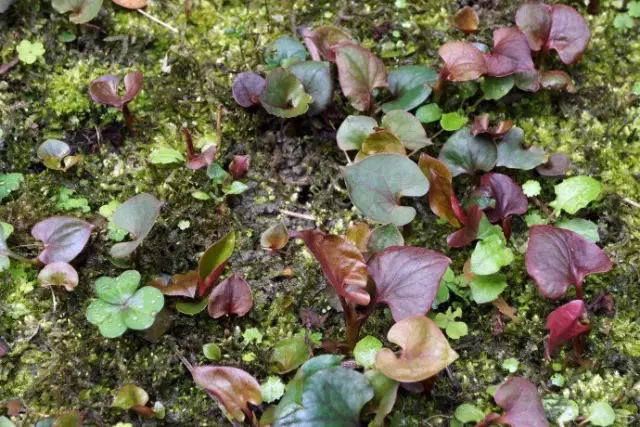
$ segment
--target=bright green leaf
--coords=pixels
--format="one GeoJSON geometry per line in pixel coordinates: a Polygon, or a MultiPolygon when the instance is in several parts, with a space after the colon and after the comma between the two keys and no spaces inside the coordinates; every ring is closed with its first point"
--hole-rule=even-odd
{"type": "Polygon", "coordinates": [[[257,328],[247,328],[243,333],[243,337],[245,344],[251,344],[252,342],[256,344],[260,344],[262,341],[263,335],[261,334],[257,328]]]}
{"type": "Polygon", "coordinates": [[[291,371],[297,368],[309,359],[310,355],[304,336],[298,335],[280,341],[274,346],[274,350],[270,360],[272,367],[272,371],[279,374],[283,374],[291,371]]]}
{"type": "Polygon", "coordinates": [[[480,421],[484,418],[484,413],[478,408],[474,405],[470,404],[460,404],[456,409],[454,414],[455,418],[464,423],[476,423],[480,421]]]}
{"type": "Polygon", "coordinates": [[[563,210],[570,214],[574,214],[579,210],[585,207],[591,202],[597,199],[601,192],[601,184],[596,180],[587,176],[577,176],[566,179],[561,183],[555,186],[556,199],[548,205],[554,208],[557,215],[563,210]]]}
{"type": "Polygon", "coordinates": [[[220,347],[214,343],[208,343],[203,345],[203,353],[206,358],[210,360],[217,361],[221,359],[222,357],[222,353],[220,347]]]}
{"type": "Polygon", "coordinates": [[[615,421],[616,415],[612,407],[606,402],[599,401],[601,402],[596,402],[590,405],[588,411],[589,414],[588,419],[592,425],[597,426],[608,426],[613,425],[615,421]]]}
{"type": "Polygon", "coordinates": [[[248,190],[249,188],[247,185],[240,181],[233,181],[229,187],[225,188],[224,193],[227,195],[236,195],[241,194],[248,190]]]}
{"type": "Polygon", "coordinates": [[[385,427],[384,419],[392,410],[396,400],[399,383],[394,380],[387,377],[377,370],[367,370],[364,374],[374,389],[374,398],[367,406],[368,411],[375,411],[376,416],[369,425],[369,427],[385,427]]]}
{"type": "Polygon", "coordinates": [[[590,241],[595,243],[599,241],[600,239],[598,231],[598,226],[594,223],[588,220],[577,218],[576,219],[564,220],[559,222],[555,224],[557,227],[565,229],[570,230],[580,235],[590,241]]]}
{"type": "Polygon", "coordinates": [[[534,197],[540,195],[541,191],[541,186],[539,182],[534,180],[527,180],[522,186],[523,193],[528,197],[534,197]]]}
{"type": "Polygon", "coordinates": [[[111,406],[125,410],[132,408],[134,406],[145,406],[149,400],[149,397],[145,390],[134,384],[128,384],[119,389],[111,406]]]}
{"type": "Polygon", "coordinates": [[[508,265],[515,259],[512,250],[506,247],[504,240],[501,236],[492,235],[478,242],[471,256],[471,270],[474,274],[481,275],[490,275],[498,272],[501,267],[508,265]]]}
{"type": "Polygon", "coordinates": [[[201,300],[194,302],[176,302],[176,310],[181,313],[191,316],[195,316],[204,310],[207,306],[209,301],[207,297],[206,297],[201,300]]]}
{"type": "Polygon", "coordinates": [[[490,275],[476,275],[470,284],[471,293],[472,297],[476,303],[481,304],[491,302],[498,298],[498,297],[507,286],[506,276],[501,274],[492,274],[490,275]]]}
{"type": "Polygon", "coordinates": [[[634,21],[632,17],[627,13],[618,13],[614,19],[613,25],[616,29],[621,30],[625,32],[630,29],[634,28],[634,21]]]}
{"type": "Polygon", "coordinates": [[[168,164],[180,162],[185,161],[182,153],[172,148],[168,147],[162,147],[154,150],[151,154],[149,159],[152,164],[168,164]]]}
{"type": "Polygon", "coordinates": [[[445,331],[448,337],[452,339],[456,340],[468,334],[468,327],[466,323],[458,321],[448,322],[445,331]]]}
{"type": "Polygon", "coordinates": [[[430,103],[432,104],[427,104],[420,107],[416,112],[416,116],[420,122],[427,124],[430,123],[435,122],[440,120],[442,116],[442,111],[440,107],[434,103],[430,103]]]}
{"type": "Polygon", "coordinates": [[[502,364],[502,368],[506,370],[507,372],[512,373],[512,374],[517,372],[519,366],[519,362],[517,359],[513,358],[509,358],[504,360],[502,364]]]}
{"type": "Polygon", "coordinates": [[[443,129],[447,131],[456,131],[462,128],[467,122],[467,117],[459,112],[449,112],[451,113],[442,114],[440,120],[440,124],[443,129]]]}
{"type": "Polygon", "coordinates": [[[18,51],[18,57],[20,61],[26,64],[33,64],[38,58],[44,56],[45,50],[42,43],[38,42],[32,43],[27,40],[22,40],[16,48],[17,53],[18,51]]]}
{"type": "Polygon", "coordinates": [[[276,401],[282,397],[285,391],[285,387],[282,381],[279,377],[275,376],[269,376],[266,382],[261,385],[262,398],[264,402],[269,403],[276,401]]]}
{"type": "Polygon", "coordinates": [[[17,190],[24,179],[24,176],[20,173],[10,173],[8,174],[0,174],[0,201],[9,195],[13,191],[17,190]]]}
{"type": "Polygon", "coordinates": [[[378,351],[383,347],[382,342],[376,338],[371,336],[367,336],[358,341],[353,351],[354,357],[357,363],[361,366],[367,369],[375,365],[375,356],[378,351]]]}

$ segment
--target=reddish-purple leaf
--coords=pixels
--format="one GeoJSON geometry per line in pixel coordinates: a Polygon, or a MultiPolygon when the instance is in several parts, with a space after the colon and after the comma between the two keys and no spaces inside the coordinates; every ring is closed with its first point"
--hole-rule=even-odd
{"type": "Polygon", "coordinates": [[[478,205],[474,204],[466,211],[464,227],[451,234],[447,238],[447,243],[452,247],[463,247],[475,240],[478,234],[480,222],[483,215],[483,211],[478,205]]]}
{"type": "Polygon", "coordinates": [[[536,170],[539,173],[544,176],[564,176],[567,172],[571,164],[569,158],[563,153],[552,153],[546,163],[537,167],[536,170]]]}
{"type": "Polygon", "coordinates": [[[390,307],[393,318],[396,322],[414,316],[425,315],[429,310],[439,288],[439,283],[451,260],[439,252],[418,247],[400,246],[391,246],[373,257],[368,263],[368,271],[370,276],[376,284],[376,295],[373,303],[386,303],[390,307]]]}
{"type": "Polygon", "coordinates": [[[474,123],[472,127],[471,133],[475,136],[483,134],[486,134],[494,138],[502,137],[505,134],[513,127],[513,122],[510,120],[500,121],[495,128],[490,128],[490,115],[486,113],[475,117],[474,123]]]}
{"type": "Polygon", "coordinates": [[[148,284],[160,290],[163,295],[172,296],[184,296],[190,298],[195,298],[199,280],[200,277],[198,271],[190,271],[183,274],[177,274],[170,277],[166,276],[157,277],[151,280],[148,284]]]}
{"type": "Polygon", "coordinates": [[[432,211],[438,216],[446,220],[455,227],[460,227],[461,223],[456,212],[452,202],[456,200],[452,185],[452,175],[447,166],[437,159],[425,154],[421,154],[418,164],[422,171],[429,181],[430,187],[428,194],[429,205],[432,211]]]}
{"type": "Polygon", "coordinates": [[[236,102],[243,107],[247,108],[260,103],[259,98],[266,85],[266,81],[263,77],[251,72],[242,72],[235,77],[232,87],[232,93],[236,102]]]}
{"type": "Polygon", "coordinates": [[[38,275],[38,279],[42,286],[64,286],[67,291],[73,291],[79,282],[79,277],[77,272],[69,263],[60,261],[48,264],[42,269],[38,275]]]}
{"type": "Polygon", "coordinates": [[[250,159],[249,155],[236,155],[230,164],[229,169],[234,180],[238,180],[244,177],[248,171],[250,166],[250,159]]]}
{"type": "Polygon", "coordinates": [[[527,212],[528,201],[520,186],[514,182],[511,178],[506,175],[495,173],[488,173],[482,176],[480,183],[479,190],[485,192],[496,201],[495,207],[486,209],[485,213],[490,222],[494,223],[506,218],[514,214],[523,214],[527,212]]]}
{"type": "Polygon", "coordinates": [[[65,262],[70,262],[82,251],[89,239],[94,226],[82,220],[73,217],[55,216],[42,221],[36,224],[31,230],[32,236],[44,243],[44,248],[39,255],[38,258],[42,263],[47,264],[60,261],[65,262]]]}
{"type": "Polygon", "coordinates": [[[186,164],[187,168],[193,170],[197,170],[206,167],[210,166],[213,162],[216,156],[217,152],[217,146],[211,146],[200,154],[189,159],[186,164]]]}
{"type": "Polygon", "coordinates": [[[2,357],[6,355],[11,352],[11,347],[4,341],[2,337],[0,337],[0,357],[2,357]]]}
{"type": "Polygon", "coordinates": [[[246,280],[237,275],[233,275],[226,279],[214,288],[209,297],[208,310],[211,317],[216,319],[225,315],[236,314],[241,317],[245,315],[253,306],[253,298],[251,290],[246,280]]]}
{"type": "Polygon", "coordinates": [[[550,330],[550,335],[546,345],[546,350],[545,355],[548,360],[551,360],[551,355],[558,346],[580,335],[588,332],[591,328],[591,324],[584,324],[580,321],[586,316],[585,306],[583,300],[575,300],[557,308],[547,317],[546,328],[550,330]]]}
{"type": "Polygon", "coordinates": [[[195,382],[198,386],[203,388],[209,393],[217,398],[231,416],[236,420],[241,422],[245,420],[245,415],[253,420],[254,416],[248,406],[248,402],[255,406],[262,404],[262,395],[260,385],[255,378],[246,372],[238,368],[217,366],[200,366],[192,368],[191,373],[195,382]]]}
{"type": "Polygon", "coordinates": [[[125,93],[122,97],[118,93],[118,86],[120,81],[119,77],[112,75],[104,75],[92,81],[89,86],[89,92],[91,97],[95,102],[121,109],[135,98],[141,89],[143,81],[143,76],[141,72],[135,71],[127,74],[124,79],[125,93]]]}
{"type": "Polygon", "coordinates": [[[570,285],[575,286],[578,298],[582,298],[582,284],[585,276],[594,273],[608,272],[613,267],[609,258],[598,246],[576,233],[572,231],[548,225],[537,225],[531,227],[528,247],[525,260],[528,273],[534,280],[541,294],[550,299],[559,299],[564,295],[570,285]]]}
{"type": "Polygon", "coordinates": [[[314,61],[321,61],[321,56],[328,61],[335,62],[336,60],[336,54],[331,48],[341,42],[348,42],[352,41],[352,37],[344,30],[334,26],[329,25],[325,26],[321,26],[311,31],[306,28],[303,32],[303,38],[313,60],[314,61]]]}
{"type": "Polygon", "coordinates": [[[363,256],[357,247],[341,236],[329,235],[318,231],[306,230],[292,232],[290,237],[302,239],[321,266],[326,278],[340,296],[359,305],[367,305],[370,301],[370,296],[366,290],[367,280],[367,268],[363,256]]]}
{"type": "Polygon", "coordinates": [[[509,377],[503,384],[498,387],[494,396],[495,401],[504,411],[503,415],[498,418],[496,422],[509,425],[511,427],[547,427],[548,423],[542,402],[535,385],[530,381],[521,377],[509,377]]]}
{"type": "Polygon", "coordinates": [[[457,41],[450,41],[440,47],[438,53],[445,63],[448,71],[447,80],[460,82],[465,81],[474,80],[487,73],[487,68],[484,55],[477,47],[470,43],[457,41]]]}
{"type": "Polygon", "coordinates": [[[566,72],[557,70],[552,70],[550,71],[542,72],[540,75],[540,84],[543,88],[559,90],[564,89],[568,92],[573,93],[577,91],[570,76],[566,72]]]}
{"type": "Polygon", "coordinates": [[[530,71],[535,69],[531,56],[531,52],[525,35],[517,27],[507,27],[494,30],[494,46],[490,53],[484,55],[487,71],[487,75],[499,77],[509,75],[520,72],[530,71]]]}
{"type": "Polygon", "coordinates": [[[543,3],[530,2],[521,5],[516,14],[515,20],[518,27],[526,36],[531,50],[538,51],[544,46],[548,38],[551,26],[551,7],[543,3]]]}

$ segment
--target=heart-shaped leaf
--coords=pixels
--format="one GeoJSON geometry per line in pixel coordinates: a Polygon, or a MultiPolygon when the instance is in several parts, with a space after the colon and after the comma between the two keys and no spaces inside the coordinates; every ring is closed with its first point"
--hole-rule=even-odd
{"type": "Polygon", "coordinates": [[[444,130],[449,131],[456,131],[463,127],[468,121],[466,115],[461,111],[454,111],[452,112],[443,114],[440,118],[440,125],[444,130]]]}
{"type": "Polygon", "coordinates": [[[370,276],[375,282],[376,290],[374,304],[385,303],[390,307],[393,318],[396,322],[414,316],[425,315],[430,309],[439,287],[440,281],[451,261],[450,259],[438,252],[418,247],[394,246],[386,249],[369,260],[367,268],[370,276]]]}
{"type": "Polygon", "coordinates": [[[304,41],[314,61],[321,61],[321,56],[328,61],[335,62],[336,60],[336,55],[332,48],[334,46],[342,42],[349,42],[353,40],[349,33],[342,29],[331,25],[327,25],[325,26],[321,26],[311,31],[307,30],[303,32],[304,41]]]}
{"type": "Polygon", "coordinates": [[[234,249],[236,237],[234,232],[230,232],[208,248],[199,260],[198,271],[200,278],[200,283],[198,287],[198,295],[203,296],[215,285],[222,272],[227,261],[231,256],[234,249]]]}
{"type": "Polygon", "coordinates": [[[182,274],[177,274],[170,277],[159,277],[154,279],[148,284],[160,290],[164,295],[171,296],[184,296],[190,298],[195,298],[197,287],[199,280],[199,275],[197,271],[192,271],[182,274]]]}
{"type": "Polygon", "coordinates": [[[513,76],[509,75],[510,76],[498,77],[485,77],[481,85],[482,90],[484,94],[484,99],[489,100],[498,100],[506,96],[513,87],[515,83],[513,76]]]}
{"type": "Polygon", "coordinates": [[[339,148],[345,151],[352,150],[360,150],[362,144],[367,137],[374,132],[378,124],[375,119],[367,116],[359,116],[349,115],[340,126],[337,133],[336,138],[339,148]]]}
{"type": "Polygon", "coordinates": [[[246,280],[237,275],[233,275],[226,279],[214,288],[209,297],[208,310],[209,314],[212,318],[216,319],[225,315],[235,314],[242,318],[253,306],[253,298],[251,290],[246,280]]]}
{"type": "Polygon", "coordinates": [[[430,183],[430,189],[428,193],[428,198],[430,207],[433,213],[449,222],[454,228],[462,226],[454,211],[452,204],[452,196],[453,192],[452,183],[452,175],[448,168],[440,161],[426,154],[422,154],[419,159],[418,164],[430,183]]]}
{"type": "Polygon", "coordinates": [[[278,250],[285,247],[289,240],[289,234],[286,226],[280,222],[270,227],[262,233],[260,241],[262,247],[274,250],[278,250]]]}
{"type": "Polygon", "coordinates": [[[389,131],[384,129],[380,129],[370,134],[363,142],[361,148],[354,161],[358,162],[371,155],[381,153],[395,153],[401,155],[406,155],[406,150],[404,144],[396,135],[389,131]]]}
{"type": "Polygon", "coordinates": [[[149,402],[149,397],[146,391],[135,384],[128,384],[120,388],[111,406],[125,410],[131,409],[135,406],[144,406],[149,402]]]}
{"type": "Polygon", "coordinates": [[[262,395],[260,385],[255,378],[243,370],[231,367],[213,366],[199,366],[193,368],[191,372],[193,379],[198,386],[203,388],[209,393],[216,397],[226,410],[236,420],[242,422],[247,415],[252,420],[254,416],[248,406],[249,403],[256,406],[262,404],[262,395]]]}
{"type": "Polygon", "coordinates": [[[494,396],[495,401],[504,411],[502,417],[494,413],[490,414],[482,421],[477,425],[492,425],[496,423],[505,424],[514,427],[548,427],[548,423],[546,417],[542,401],[534,384],[525,378],[517,377],[511,377],[498,387],[494,396]]]}
{"type": "Polygon", "coordinates": [[[497,158],[497,148],[494,142],[488,138],[483,136],[473,136],[469,127],[465,127],[452,135],[441,149],[438,159],[448,167],[454,177],[464,173],[472,175],[478,171],[483,171],[488,172],[495,166],[497,158]]]}
{"type": "Polygon", "coordinates": [[[388,224],[376,228],[372,231],[367,244],[367,251],[372,254],[375,254],[382,251],[387,248],[393,246],[404,246],[404,238],[396,226],[392,224],[388,224]]]}
{"type": "Polygon", "coordinates": [[[118,207],[112,217],[112,221],[115,226],[121,229],[128,231],[134,240],[129,242],[118,243],[113,246],[110,251],[110,255],[115,258],[124,258],[129,256],[142,242],[149,233],[158,217],[160,210],[164,203],[148,193],[142,193],[129,199],[118,207]]]}
{"type": "Polygon", "coordinates": [[[381,60],[368,50],[360,46],[346,42],[342,42],[332,48],[336,56],[336,63],[338,68],[339,80],[342,91],[349,100],[352,106],[359,111],[367,111],[370,107],[372,99],[372,92],[375,88],[388,86],[387,72],[385,67],[381,60]]]}
{"type": "Polygon", "coordinates": [[[514,74],[514,82],[516,87],[524,91],[533,92],[537,92],[540,88],[540,75],[537,69],[530,71],[522,72],[514,74]]]}
{"type": "Polygon", "coordinates": [[[580,321],[586,316],[586,310],[583,300],[574,300],[557,308],[547,317],[546,328],[551,332],[545,348],[545,355],[548,360],[551,360],[551,355],[556,348],[563,343],[588,332],[591,328],[591,324],[584,324],[580,321]]]}
{"type": "Polygon", "coordinates": [[[38,275],[38,280],[42,286],[64,286],[67,291],[72,291],[78,285],[79,281],[78,273],[71,265],[65,262],[55,262],[46,265],[40,272],[38,275]]]}
{"type": "Polygon", "coordinates": [[[282,36],[266,47],[264,55],[265,61],[271,68],[283,67],[287,68],[296,63],[307,60],[307,52],[303,44],[291,37],[287,36],[282,36]]]}
{"type": "Polygon", "coordinates": [[[420,122],[427,124],[430,123],[435,122],[440,120],[442,116],[442,110],[436,103],[430,103],[432,104],[427,104],[420,107],[416,112],[416,118],[418,118],[420,122]]]}
{"type": "Polygon", "coordinates": [[[363,257],[359,250],[342,236],[330,235],[318,231],[306,230],[304,231],[295,231],[291,233],[292,237],[302,239],[309,250],[320,264],[326,278],[340,296],[359,305],[369,305],[370,297],[366,290],[367,280],[367,268],[363,257]]]}
{"type": "Polygon", "coordinates": [[[530,170],[544,163],[545,161],[545,155],[544,150],[538,147],[532,147],[527,149],[523,148],[521,144],[524,139],[524,131],[518,127],[514,127],[505,134],[503,139],[497,146],[498,153],[496,166],[500,166],[515,169],[530,170]]]}
{"type": "Polygon", "coordinates": [[[566,72],[557,70],[552,70],[540,73],[539,78],[540,84],[543,88],[548,89],[561,90],[563,89],[570,93],[575,93],[576,89],[570,76],[566,72]]]}
{"type": "MultiPolygon", "coordinates": [[[[501,137],[507,133],[513,126],[513,122],[509,120],[501,121],[498,124],[495,128],[490,129],[490,115],[487,113],[475,117],[471,132],[475,136],[483,134],[486,134],[493,138],[501,137]]],[[[498,152],[498,157],[500,154],[498,152]]]]}
{"type": "Polygon", "coordinates": [[[482,176],[478,190],[487,193],[495,202],[495,207],[485,209],[485,213],[490,222],[494,223],[515,214],[519,215],[527,213],[528,202],[527,198],[522,191],[521,187],[506,175],[495,173],[489,173],[482,176]]]}
{"type": "Polygon", "coordinates": [[[270,361],[272,371],[280,375],[287,373],[297,368],[309,359],[309,349],[306,343],[305,337],[303,334],[299,334],[292,337],[278,341],[275,346],[270,361]]]}
{"type": "Polygon", "coordinates": [[[267,75],[265,87],[260,96],[260,101],[263,107],[268,113],[284,118],[289,118],[298,116],[307,112],[309,105],[313,102],[313,98],[305,92],[303,84],[296,76],[293,72],[284,68],[277,68],[267,75]]]}
{"type": "Polygon", "coordinates": [[[492,274],[490,275],[474,275],[473,279],[469,284],[473,300],[478,304],[482,304],[495,301],[507,286],[506,276],[502,274],[492,274]]]}
{"type": "Polygon", "coordinates": [[[610,259],[598,246],[572,231],[546,225],[535,225],[530,228],[530,236],[525,260],[528,273],[534,280],[541,294],[550,299],[559,299],[565,294],[569,286],[575,286],[579,299],[582,295],[582,285],[585,276],[595,273],[602,273],[611,270],[612,266],[610,259]]]}
{"type": "Polygon", "coordinates": [[[135,71],[127,74],[124,79],[125,93],[122,97],[118,92],[118,86],[120,81],[119,77],[112,75],[104,75],[92,81],[89,86],[89,92],[91,97],[95,102],[121,109],[135,98],[141,89],[143,81],[143,76],[141,72],[135,71]]]}
{"type": "Polygon", "coordinates": [[[313,102],[310,106],[308,112],[311,116],[316,115],[324,111],[331,102],[333,98],[333,83],[330,66],[329,62],[309,61],[304,62],[300,62],[290,67],[290,71],[298,78],[304,87],[304,91],[313,98],[313,102]]]}
{"type": "Polygon", "coordinates": [[[232,87],[232,94],[236,102],[243,107],[247,108],[260,103],[260,96],[265,88],[266,84],[266,80],[262,77],[252,72],[243,72],[235,76],[232,87]]]}
{"type": "Polygon", "coordinates": [[[82,220],[72,217],[56,216],[44,220],[38,223],[32,228],[31,233],[33,237],[44,243],[44,248],[37,257],[43,264],[48,264],[60,261],[63,262],[70,262],[83,250],[89,239],[94,226],[82,220]]]}
{"type": "Polygon", "coordinates": [[[564,176],[567,172],[571,164],[569,158],[563,153],[553,153],[545,163],[537,167],[536,170],[539,173],[544,176],[564,176]]]}
{"type": "Polygon", "coordinates": [[[72,23],[79,24],[84,24],[90,21],[98,15],[103,2],[103,0],[52,0],[52,6],[57,12],[62,13],[72,12],[69,18],[72,23]]]}
{"type": "Polygon", "coordinates": [[[429,183],[418,166],[407,157],[395,154],[377,154],[368,157],[360,162],[347,166],[345,170],[345,178],[350,197],[354,205],[365,215],[384,224],[392,223],[398,226],[404,225],[412,221],[416,213],[414,208],[399,205],[399,200],[401,196],[418,197],[423,196],[429,190],[429,183]]]}
{"type": "Polygon", "coordinates": [[[395,99],[382,105],[383,112],[387,113],[393,110],[411,110],[419,106],[428,98],[432,91],[431,85],[437,83],[438,73],[429,67],[418,65],[407,65],[395,69],[389,72],[388,76],[389,90],[395,99]]]}
{"type": "Polygon", "coordinates": [[[358,426],[360,422],[360,413],[365,404],[374,397],[374,392],[368,380],[359,372],[338,366],[321,370],[305,379],[302,387],[301,400],[301,407],[294,411],[276,420],[273,427],[292,426],[358,426]]]}
{"type": "Polygon", "coordinates": [[[376,368],[386,376],[400,382],[415,382],[422,381],[435,375],[457,359],[458,355],[451,347],[437,324],[429,318],[422,316],[417,316],[404,319],[392,326],[387,335],[388,340],[402,348],[401,354],[398,358],[392,350],[385,348],[379,351],[376,356],[376,368]]]}
{"type": "Polygon", "coordinates": [[[479,19],[478,15],[474,9],[469,6],[465,6],[456,13],[453,18],[453,23],[455,27],[467,33],[475,32],[478,28],[479,24],[479,19]]]}
{"type": "Polygon", "coordinates": [[[382,119],[381,123],[383,128],[387,129],[400,139],[404,145],[409,150],[416,150],[431,144],[431,140],[427,137],[426,132],[419,120],[414,115],[402,110],[394,110],[385,115],[382,119]]]}
{"type": "Polygon", "coordinates": [[[521,72],[531,71],[535,69],[525,34],[516,27],[494,29],[493,40],[494,46],[490,53],[484,55],[487,68],[487,75],[499,77],[521,72]]]}
{"type": "Polygon", "coordinates": [[[440,47],[438,53],[445,63],[447,68],[448,74],[447,76],[448,80],[459,82],[474,80],[487,73],[487,68],[484,55],[477,47],[470,43],[457,41],[449,41],[440,47]]]}

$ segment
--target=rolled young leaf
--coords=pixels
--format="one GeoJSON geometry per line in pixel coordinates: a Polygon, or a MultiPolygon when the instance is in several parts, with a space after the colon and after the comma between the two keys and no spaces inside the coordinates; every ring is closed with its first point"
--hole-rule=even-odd
{"type": "Polygon", "coordinates": [[[591,328],[591,324],[584,324],[580,321],[586,316],[586,310],[583,300],[574,300],[557,308],[547,317],[546,328],[550,331],[550,335],[545,347],[545,356],[547,360],[551,360],[551,355],[555,349],[563,343],[588,332],[591,328]]]}
{"type": "Polygon", "coordinates": [[[298,116],[307,112],[309,105],[313,102],[313,98],[305,92],[303,84],[292,71],[284,68],[277,68],[267,75],[265,88],[260,95],[260,101],[263,107],[268,113],[284,118],[289,118],[298,116]]]}

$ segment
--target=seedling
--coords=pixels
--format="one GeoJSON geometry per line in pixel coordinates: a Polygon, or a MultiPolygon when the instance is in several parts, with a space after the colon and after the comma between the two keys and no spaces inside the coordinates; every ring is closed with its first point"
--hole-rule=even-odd
{"type": "Polygon", "coordinates": [[[30,65],[36,62],[36,60],[44,55],[45,51],[42,43],[38,42],[32,43],[27,40],[22,40],[16,49],[20,62],[30,65]]]}
{"type": "Polygon", "coordinates": [[[103,0],[52,0],[52,6],[57,12],[62,14],[70,12],[69,20],[76,24],[86,24],[97,16],[102,6],[103,0]]]}
{"type": "Polygon", "coordinates": [[[115,408],[119,408],[125,410],[131,410],[146,418],[150,418],[163,419],[165,415],[165,408],[160,402],[156,402],[152,407],[146,406],[149,401],[149,396],[145,390],[134,384],[128,384],[120,388],[111,406],[115,408]]]}
{"type": "Polygon", "coordinates": [[[54,170],[67,172],[66,171],[81,161],[82,157],[78,155],[71,156],[71,149],[68,144],[63,141],[52,139],[48,139],[37,148],[37,156],[47,168],[54,170]]]}
{"type": "Polygon", "coordinates": [[[117,108],[123,113],[127,127],[130,132],[134,133],[133,124],[134,118],[128,106],[138,94],[142,88],[143,76],[141,72],[136,71],[125,74],[124,82],[125,92],[122,96],[118,92],[118,88],[120,81],[119,77],[112,75],[104,75],[92,81],[89,86],[89,92],[92,99],[97,103],[117,108]]]}
{"type": "Polygon", "coordinates": [[[112,222],[116,227],[127,231],[133,239],[132,241],[119,243],[115,244],[110,251],[110,255],[115,258],[125,258],[131,255],[142,243],[144,239],[150,232],[157,218],[164,203],[148,193],[143,193],[131,198],[117,207],[112,217],[112,222]]]}

